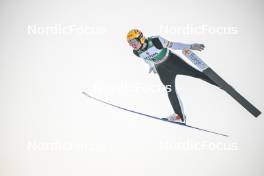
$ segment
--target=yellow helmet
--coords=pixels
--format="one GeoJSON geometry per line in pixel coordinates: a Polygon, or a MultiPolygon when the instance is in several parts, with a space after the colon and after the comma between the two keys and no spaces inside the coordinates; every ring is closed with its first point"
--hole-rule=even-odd
{"type": "Polygon", "coordinates": [[[133,40],[134,39],[138,39],[142,45],[143,43],[144,45],[145,39],[145,37],[144,37],[142,32],[140,30],[136,29],[133,29],[129,31],[127,35],[127,41],[133,40]]]}

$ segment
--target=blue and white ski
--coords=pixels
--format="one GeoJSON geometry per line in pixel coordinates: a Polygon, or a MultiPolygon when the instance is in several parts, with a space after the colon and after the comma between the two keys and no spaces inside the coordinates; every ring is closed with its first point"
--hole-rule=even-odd
{"type": "Polygon", "coordinates": [[[228,135],[221,133],[220,133],[213,131],[200,128],[196,127],[181,123],[169,121],[163,118],[155,117],[157,116],[150,115],[143,113],[132,110],[116,105],[112,104],[100,99],[94,97],[90,95],[85,92],[83,92],[81,93],[85,95],[85,96],[90,98],[98,102],[100,102],[107,105],[126,111],[137,114],[154,119],[163,121],[164,122],[168,122],[176,124],[181,126],[190,128],[198,130],[209,133],[222,136],[227,137],[228,137],[228,135]]]}

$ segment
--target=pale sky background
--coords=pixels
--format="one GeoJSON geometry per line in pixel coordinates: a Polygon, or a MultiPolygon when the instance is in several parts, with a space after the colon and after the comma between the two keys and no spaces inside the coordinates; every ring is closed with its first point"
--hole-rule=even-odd
{"type": "Polygon", "coordinates": [[[146,36],[159,35],[172,41],[187,43],[204,43],[206,47],[204,51],[196,53],[210,66],[251,102],[263,112],[264,107],[263,94],[264,85],[263,80],[263,28],[263,2],[259,0],[230,0],[214,1],[210,0],[158,1],[99,1],[58,1],[25,1],[5,0],[0,2],[0,106],[0,176],[46,176],[91,175],[136,176],[151,175],[224,176],[234,175],[245,176],[262,176],[264,172],[262,164],[264,160],[263,115],[256,119],[226,93],[200,80],[189,77],[177,77],[177,90],[183,102],[188,124],[198,127],[228,134],[227,138],[151,119],[100,104],[82,95],[81,91],[86,91],[97,97],[121,106],[161,117],[171,114],[172,110],[165,91],[151,92],[150,88],[162,86],[157,74],[148,74],[148,66],[140,59],[135,57],[126,41],[126,32],[132,28],[140,28],[146,36]],[[204,27],[211,30],[186,33],[176,31],[180,28],[190,32],[190,28],[197,29],[204,27]],[[228,29],[226,33],[222,31],[214,32],[218,29],[228,29]],[[144,90],[136,91],[134,89],[143,86],[144,90]],[[34,27],[38,30],[37,34],[31,31],[34,27]],[[49,31],[53,26],[59,31],[49,31]],[[101,91],[93,89],[101,86],[101,91]],[[79,32],[86,27],[86,32],[79,32]],[[59,30],[67,28],[63,33],[59,30]],[[72,26],[75,30],[69,31],[72,26]]]}

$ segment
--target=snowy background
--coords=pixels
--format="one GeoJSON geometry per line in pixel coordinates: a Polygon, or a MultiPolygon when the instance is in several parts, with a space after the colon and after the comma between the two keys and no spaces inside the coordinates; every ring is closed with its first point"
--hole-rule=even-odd
{"type": "Polygon", "coordinates": [[[143,176],[174,175],[202,176],[209,175],[221,176],[225,175],[260,176],[264,174],[263,164],[264,160],[263,115],[256,119],[224,92],[200,80],[188,77],[177,77],[177,89],[184,104],[188,124],[195,126],[228,134],[228,138],[207,133],[148,118],[103,105],[84,96],[81,92],[86,91],[97,97],[118,105],[146,113],[163,117],[173,112],[164,89],[157,89],[161,85],[158,75],[148,74],[148,66],[140,59],[135,57],[126,41],[126,34],[128,30],[135,27],[141,29],[146,36],[159,35],[173,41],[188,43],[200,42],[206,45],[205,51],[196,53],[228,82],[257,107],[263,111],[264,107],[263,84],[263,29],[263,2],[259,0],[244,1],[232,0],[213,1],[209,0],[159,1],[136,0],[130,1],[58,1],[27,1],[1,0],[0,5],[0,106],[0,175],[4,176],[113,175],[143,176]]]}

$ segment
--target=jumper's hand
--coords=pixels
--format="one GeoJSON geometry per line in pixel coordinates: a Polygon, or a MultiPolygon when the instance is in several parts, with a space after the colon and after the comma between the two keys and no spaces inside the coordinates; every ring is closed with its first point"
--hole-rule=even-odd
{"type": "Polygon", "coordinates": [[[153,72],[155,75],[157,72],[157,71],[155,67],[149,67],[149,73],[153,72]]]}
{"type": "Polygon", "coordinates": [[[202,44],[201,44],[196,43],[192,44],[190,48],[192,50],[196,50],[201,51],[206,47],[202,44]]]}

